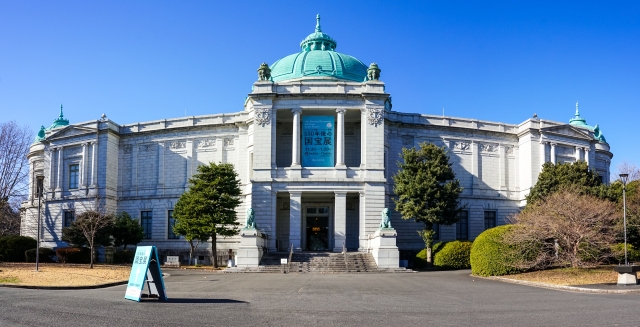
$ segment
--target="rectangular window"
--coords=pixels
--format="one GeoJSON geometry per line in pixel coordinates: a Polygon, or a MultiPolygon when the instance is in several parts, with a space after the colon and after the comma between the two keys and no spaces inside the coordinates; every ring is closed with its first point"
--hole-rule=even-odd
{"type": "Polygon", "coordinates": [[[141,211],[141,225],[143,228],[144,239],[151,239],[152,237],[152,211],[141,211]]]}
{"type": "Polygon", "coordinates": [[[38,176],[36,180],[36,192],[35,197],[38,198],[43,194],[43,183],[44,179],[42,176],[38,176]]]}
{"type": "Polygon", "coordinates": [[[70,227],[73,222],[74,220],[75,222],[75,213],[72,211],[64,211],[64,227],[70,227]]]}
{"type": "Polygon", "coordinates": [[[468,229],[469,225],[468,216],[469,212],[465,210],[466,211],[461,211],[458,215],[459,220],[456,224],[456,239],[459,240],[468,240],[469,236],[468,235],[468,229]]]}
{"type": "Polygon", "coordinates": [[[69,189],[77,189],[78,187],[79,168],[79,164],[74,164],[69,166],[69,189]]]}
{"type": "Polygon", "coordinates": [[[173,228],[175,224],[175,220],[173,217],[173,210],[169,210],[168,213],[168,239],[178,239],[179,237],[174,233],[173,228]]]}
{"type": "Polygon", "coordinates": [[[485,211],[484,214],[484,226],[485,230],[495,227],[496,227],[496,212],[494,211],[485,211]]]}

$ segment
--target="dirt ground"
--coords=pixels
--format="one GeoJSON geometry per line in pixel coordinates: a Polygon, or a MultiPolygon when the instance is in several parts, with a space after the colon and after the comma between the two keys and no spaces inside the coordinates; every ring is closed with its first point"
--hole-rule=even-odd
{"type": "Polygon", "coordinates": [[[508,275],[503,277],[520,280],[560,285],[583,285],[592,284],[615,283],[617,282],[617,274],[611,265],[606,267],[590,268],[591,269],[583,268],[579,269],[573,268],[565,268],[531,272],[513,275],[508,275]]]}
{"type": "Polygon", "coordinates": [[[128,280],[130,272],[130,266],[118,266],[94,265],[94,269],[88,269],[89,265],[39,264],[39,272],[35,272],[35,263],[24,264],[10,263],[0,264],[0,284],[13,284],[35,286],[86,286],[117,282],[128,280]]]}

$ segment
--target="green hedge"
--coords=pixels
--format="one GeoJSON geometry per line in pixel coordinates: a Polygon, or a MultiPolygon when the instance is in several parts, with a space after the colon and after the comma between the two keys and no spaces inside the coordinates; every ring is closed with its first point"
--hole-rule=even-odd
{"type": "MultiPolygon", "coordinates": [[[[56,255],[55,251],[49,248],[40,248],[39,255],[39,262],[44,263],[50,263],[55,262],[53,257],[56,255]]],[[[25,251],[25,257],[27,262],[35,262],[36,260],[36,248],[25,251]]]]}
{"type": "Polygon", "coordinates": [[[520,270],[510,265],[514,262],[514,257],[512,257],[514,248],[504,243],[503,240],[504,235],[514,230],[517,227],[513,225],[502,225],[485,231],[478,236],[473,243],[470,254],[470,263],[473,274],[481,276],[497,276],[511,274],[520,272],[520,270]]]}
{"type": "Polygon", "coordinates": [[[114,252],[113,261],[114,264],[129,264],[133,263],[133,259],[135,255],[136,254],[132,251],[128,250],[118,250],[114,252]]]}
{"type": "Polygon", "coordinates": [[[37,247],[37,241],[31,237],[11,235],[0,238],[0,256],[2,256],[3,260],[9,262],[25,262],[25,251],[37,247]]]}
{"type": "MultiPolygon", "coordinates": [[[[414,268],[420,269],[428,267],[427,266],[427,250],[426,248],[422,250],[416,255],[416,256],[414,260],[414,268]]],[[[432,261],[435,256],[435,254],[441,250],[445,243],[443,242],[438,242],[432,246],[432,261]]]]}
{"type": "Polygon", "coordinates": [[[64,248],[60,248],[56,250],[56,254],[58,258],[58,263],[79,263],[83,264],[86,263],[90,263],[90,249],[83,247],[79,248],[75,247],[68,247],[64,248]]]}
{"type": "Polygon", "coordinates": [[[472,242],[464,241],[454,241],[452,242],[447,242],[437,253],[434,258],[434,266],[447,269],[470,269],[470,253],[472,245],[472,242]]]}

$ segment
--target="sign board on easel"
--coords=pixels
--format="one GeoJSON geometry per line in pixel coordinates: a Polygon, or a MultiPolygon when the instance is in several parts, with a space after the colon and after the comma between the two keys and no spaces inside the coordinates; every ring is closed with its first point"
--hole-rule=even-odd
{"type": "Polygon", "coordinates": [[[158,256],[158,252],[155,246],[140,246],[137,247],[125,295],[125,299],[133,300],[139,302],[142,296],[142,292],[146,283],[150,297],[156,297],[160,300],[167,300],[160,264],[158,256]]]}

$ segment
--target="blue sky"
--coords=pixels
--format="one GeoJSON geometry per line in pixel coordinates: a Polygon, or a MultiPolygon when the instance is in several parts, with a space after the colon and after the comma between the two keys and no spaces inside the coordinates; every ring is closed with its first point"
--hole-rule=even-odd
{"type": "Polygon", "coordinates": [[[337,51],[355,56],[366,64],[377,62],[382,70],[381,76],[393,98],[395,111],[435,114],[465,117],[518,124],[537,113],[540,118],[566,122],[573,116],[576,101],[580,102],[581,115],[592,125],[599,124],[614,153],[611,172],[623,161],[640,165],[640,152],[636,150],[640,118],[640,1],[578,2],[538,1],[520,5],[512,2],[410,1],[259,1],[253,2],[215,1],[0,1],[0,121],[15,120],[36,132],[40,125],[48,126],[57,116],[60,103],[64,104],[65,115],[73,123],[99,118],[102,113],[120,124],[191,115],[240,111],[246,96],[257,77],[256,70],[262,62],[272,63],[280,58],[299,51],[299,42],[314,30],[316,13],[322,14],[322,30],[338,41],[337,51]]]}

